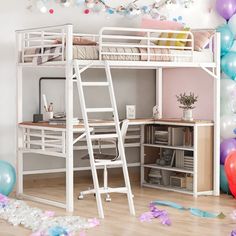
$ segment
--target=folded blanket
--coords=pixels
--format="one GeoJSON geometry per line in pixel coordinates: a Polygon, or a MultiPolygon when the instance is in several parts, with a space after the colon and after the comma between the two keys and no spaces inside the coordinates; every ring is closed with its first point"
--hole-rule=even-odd
{"type": "Polygon", "coordinates": [[[25,50],[25,55],[37,55],[35,56],[29,57],[25,57],[24,59],[25,61],[23,62],[31,62],[35,64],[36,65],[40,65],[47,62],[55,60],[59,61],[61,59],[62,47],[60,46],[56,47],[52,47],[43,48],[37,48],[29,49],[25,50]],[[43,49],[43,53],[42,51],[43,49]]]}

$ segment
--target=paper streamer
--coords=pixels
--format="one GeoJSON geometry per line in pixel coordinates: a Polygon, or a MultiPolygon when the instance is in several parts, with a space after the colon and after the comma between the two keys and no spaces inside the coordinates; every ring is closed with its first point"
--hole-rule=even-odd
{"type": "Polygon", "coordinates": [[[190,211],[191,214],[198,217],[205,218],[217,218],[221,219],[225,218],[225,215],[221,212],[220,214],[208,212],[209,211],[204,211],[200,209],[196,208],[187,208],[180,205],[174,202],[169,201],[165,201],[155,200],[157,201],[153,201],[152,204],[157,205],[166,206],[180,210],[183,210],[190,211]]]}

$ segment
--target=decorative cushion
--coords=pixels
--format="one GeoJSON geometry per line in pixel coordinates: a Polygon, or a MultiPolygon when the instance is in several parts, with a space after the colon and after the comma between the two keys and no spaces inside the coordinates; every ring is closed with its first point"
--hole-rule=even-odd
{"type": "MultiPolygon", "coordinates": [[[[194,42],[194,50],[197,51],[202,51],[209,43],[211,39],[211,38],[214,34],[214,30],[201,30],[199,31],[193,31],[192,34],[193,32],[194,42]]],[[[187,45],[188,46],[190,47],[191,46],[191,42],[188,42],[187,45]]]]}
{"type": "MultiPolygon", "coordinates": [[[[160,38],[178,39],[179,39],[178,41],[164,40],[159,40],[155,43],[158,45],[163,46],[172,46],[185,47],[187,45],[187,41],[185,41],[183,40],[188,38],[188,33],[182,32],[178,33],[161,33],[160,38]]],[[[186,28],[185,31],[188,31],[186,28]]]]}
{"type": "MultiPolygon", "coordinates": [[[[150,36],[150,37],[155,38],[160,38],[161,33],[157,32],[153,32],[155,33],[151,33],[150,36]]],[[[141,45],[147,45],[147,41],[148,43],[147,39],[142,39],[140,42],[141,45]]],[[[156,43],[157,39],[153,39],[149,41],[152,42],[150,43],[155,45],[155,41],[156,43]]],[[[144,34],[143,36],[145,36],[144,34]]]]}
{"type": "Polygon", "coordinates": [[[163,21],[152,19],[146,18],[142,18],[141,27],[141,28],[148,29],[152,29],[169,30],[183,30],[184,28],[184,26],[182,24],[175,21],[163,21]]]}
{"type": "MultiPolygon", "coordinates": [[[[73,37],[73,45],[96,45],[98,44],[94,41],[83,37],[73,37]]],[[[62,39],[56,39],[56,43],[62,43],[62,39]]]]}

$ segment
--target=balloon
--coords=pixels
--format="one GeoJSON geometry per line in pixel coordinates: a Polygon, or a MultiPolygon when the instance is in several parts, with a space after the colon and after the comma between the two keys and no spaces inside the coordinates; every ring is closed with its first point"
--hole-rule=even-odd
{"type": "Polygon", "coordinates": [[[216,9],[219,14],[225,19],[227,20],[231,18],[231,16],[235,13],[236,9],[236,4],[235,0],[217,0],[216,3],[216,9]]]}
{"type": "Polygon", "coordinates": [[[40,0],[36,2],[36,7],[41,11],[39,12],[46,13],[47,11],[47,7],[45,6],[44,1],[40,1],[40,0]]]}
{"type": "Polygon", "coordinates": [[[228,25],[231,31],[234,35],[235,37],[236,33],[236,14],[234,14],[230,19],[228,22],[228,25]]]}
{"type": "MultiPolygon", "coordinates": [[[[236,49],[236,40],[234,40],[231,48],[230,51],[234,51],[235,53],[236,49]]],[[[235,36],[236,36],[236,35],[235,34],[235,36]]]]}
{"type": "Polygon", "coordinates": [[[230,190],[233,196],[236,197],[236,151],[232,152],[227,156],[225,163],[225,172],[227,177],[230,190]]]}
{"type": "Polygon", "coordinates": [[[83,5],[84,3],[85,5],[85,0],[75,0],[75,4],[79,6],[83,5]]]}
{"type": "Polygon", "coordinates": [[[232,80],[228,79],[221,79],[220,83],[222,84],[220,85],[221,91],[221,98],[224,99],[232,99],[236,98],[236,82],[232,80]]]}
{"type": "Polygon", "coordinates": [[[223,24],[225,25],[222,25],[217,28],[217,32],[220,32],[221,36],[221,54],[222,56],[226,54],[231,48],[233,44],[234,38],[234,36],[229,27],[227,24],[223,24]]]}
{"type": "Polygon", "coordinates": [[[0,160],[0,193],[7,196],[11,193],[15,185],[16,181],[16,174],[15,170],[13,166],[7,162],[0,160]]]}
{"type": "Polygon", "coordinates": [[[225,160],[228,155],[233,151],[236,151],[236,139],[226,139],[222,141],[220,145],[220,164],[224,165],[225,164],[225,160]]]}
{"type": "Polygon", "coordinates": [[[236,115],[226,115],[221,117],[220,132],[221,136],[223,139],[234,138],[236,137],[236,115]]]}
{"type": "Polygon", "coordinates": [[[236,100],[235,100],[236,98],[224,98],[226,99],[222,98],[220,100],[220,114],[221,116],[225,116],[229,115],[231,116],[235,113],[236,107],[236,100]]]}
{"type": "Polygon", "coordinates": [[[221,65],[222,71],[232,79],[234,80],[236,76],[236,52],[230,52],[228,53],[224,56],[222,57],[221,61],[221,65]]]}
{"type": "Polygon", "coordinates": [[[224,165],[220,165],[220,187],[223,192],[228,193],[230,192],[227,178],[225,172],[224,165]]]}

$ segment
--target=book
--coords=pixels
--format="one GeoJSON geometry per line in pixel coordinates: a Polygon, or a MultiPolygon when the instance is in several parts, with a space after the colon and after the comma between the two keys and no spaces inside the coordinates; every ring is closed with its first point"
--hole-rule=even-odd
{"type": "Polygon", "coordinates": [[[184,168],[184,151],[180,150],[176,150],[176,154],[175,161],[176,159],[175,167],[178,168],[184,168]]]}
{"type": "Polygon", "coordinates": [[[181,127],[172,127],[172,146],[183,146],[183,128],[181,127]]]}
{"type": "MultiPolygon", "coordinates": [[[[57,118],[49,119],[49,125],[66,125],[66,117],[62,117],[64,118],[57,118]]],[[[80,122],[81,121],[77,118],[73,118],[73,122],[72,120],[73,125],[78,125],[80,122]]]]}

